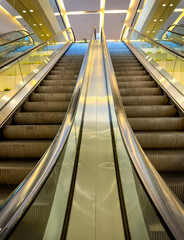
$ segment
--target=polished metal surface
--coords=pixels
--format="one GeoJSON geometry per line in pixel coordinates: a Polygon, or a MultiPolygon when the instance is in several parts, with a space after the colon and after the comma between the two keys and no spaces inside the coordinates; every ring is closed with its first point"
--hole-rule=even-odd
{"type": "MultiPolygon", "coordinates": [[[[110,77],[111,86],[118,124],[121,132],[121,134],[127,149],[131,159],[137,172],[147,191],[154,204],[170,230],[176,239],[183,239],[184,233],[184,210],[183,205],[174,195],[164,182],[151,163],[144,153],[136,139],[128,122],[124,109],[120,95],[116,79],[111,60],[110,56],[107,50],[106,50],[109,63],[109,73],[111,73],[111,79],[110,77]]],[[[105,37],[103,33],[103,38],[105,42],[105,37]]]]}
{"type": "Polygon", "coordinates": [[[92,66],[88,89],[87,95],[83,129],[78,168],[73,200],[67,235],[67,239],[81,240],[84,239],[93,239],[108,240],[124,239],[124,233],[120,207],[115,170],[113,153],[108,110],[108,101],[105,83],[105,76],[101,45],[97,40],[96,42],[92,62],[92,66]]]}
{"type": "MultiPolygon", "coordinates": [[[[169,96],[182,111],[183,113],[184,111],[184,97],[182,93],[175,87],[165,78],[163,76],[160,72],[161,68],[159,64],[156,69],[154,66],[139,52],[129,41],[127,41],[125,42],[130,49],[135,55],[141,63],[149,73],[155,80],[164,91],[166,91],[169,96]]],[[[181,85],[179,82],[177,83],[181,85]]]]}
{"type": "Polygon", "coordinates": [[[48,222],[46,228],[43,240],[51,239],[54,240],[59,240],[61,236],[62,227],[64,222],[65,213],[67,205],[70,187],[73,170],[74,162],[77,149],[80,125],[81,125],[82,115],[86,94],[88,82],[92,61],[94,41],[96,34],[94,28],[91,38],[81,69],[79,76],[79,81],[83,83],[80,95],[75,117],[71,131],[68,139],[62,166],[57,185],[56,192],[52,206],[48,222]]]}
{"type": "MultiPolygon", "coordinates": [[[[0,239],[4,239],[10,232],[20,218],[25,212],[39,191],[52,170],[60,155],[65,145],[72,126],[74,120],[80,94],[82,83],[83,85],[83,79],[85,72],[87,62],[89,55],[89,50],[88,50],[84,59],[80,73],[75,87],[67,113],[62,125],[53,141],[39,162],[24,181],[20,185],[15,191],[0,208],[0,239]]],[[[16,95],[17,99],[16,105],[27,96],[28,92],[32,90],[31,85],[35,85],[35,82],[30,82],[30,86],[25,90],[26,92],[23,97],[19,94],[16,95]]],[[[58,61],[61,56],[60,53],[58,57],[57,55],[47,66],[48,72],[54,64],[58,61]]],[[[8,113],[10,113],[15,106],[15,102],[11,101],[9,106],[4,113],[7,117],[8,113]]],[[[68,43],[64,46],[66,47],[65,51],[69,47],[70,43],[68,43]]],[[[42,71],[42,75],[38,73],[38,77],[42,77],[43,73],[42,71]]],[[[38,78],[37,80],[38,84],[40,82],[38,78]]],[[[5,116],[1,119],[1,120],[5,119],[5,116]]]]}

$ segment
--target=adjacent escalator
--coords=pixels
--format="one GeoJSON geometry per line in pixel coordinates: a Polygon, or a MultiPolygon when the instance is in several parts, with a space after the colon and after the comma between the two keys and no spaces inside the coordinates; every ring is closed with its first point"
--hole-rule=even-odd
{"type": "Polygon", "coordinates": [[[127,116],[130,124],[139,142],[145,153],[168,185],[179,198],[184,202],[184,173],[183,175],[184,167],[183,163],[184,161],[184,122],[183,113],[175,106],[171,100],[148,73],[124,43],[109,43],[108,45],[120,92],[127,116]]]}
{"type": "Polygon", "coordinates": [[[87,44],[73,44],[60,60],[56,64],[49,73],[42,81],[39,86],[35,89],[9,122],[1,131],[0,152],[0,203],[3,203],[7,197],[15,188],[28,174],[42,156],[54,138],[63,120],[70,101],[80,69],[87,46],[87,44]]]}
{"type": "Polygon", "coordinates": [[[0,35],[0,65],[1,65],[6,62],[15,57],[22,54],[23,53],[39,44],[41,41],[36,35],[35,33],[30,33],[22,31],[14,31],[16,32],[12,32],[0,35]]]}

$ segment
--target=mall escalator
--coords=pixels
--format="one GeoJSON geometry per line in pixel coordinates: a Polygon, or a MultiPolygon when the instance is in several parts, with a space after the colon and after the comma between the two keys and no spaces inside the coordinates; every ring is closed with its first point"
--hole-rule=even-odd
{"type": "Polygon", "coordinates": [[[144,68],[138,60],[124,43],[108,43],[109,48],[119,88],[122,100],[128,119],[137,139],[147,156],[163,178],[176,195],[184,202],[184,177],[183,173],[184,169],[183,167],[184,153],[184,122],[183,113],[176,107],[172,101],[154,80],[144,68]]]}
{"type": "MultiPolygon", "coordinates": [[[[100,41],[96,39],[96,29],[94,28],[87,50],[85,44],[77,44],[72,46],[31,95],[22,110],[15,114],[29,114],[28,110],[35,114],[40,114],[32,110],[32,103],[38,105],[43,104],[47,114],[51,115],[49,106],[56,116],[53,120],[40,121],[41,117],[30,116],[30,118],[19,116],[25,129],[25,133],[20,130],[20,135],[27,137],[31,135],[26,126],[30,126],[34,137],[37,130],[41,135],[41,139],[35,141],[46,141],[50,143],[51,137],[55,135],[58,126],[62,121],[62,113],[66,107],[64,103],[71,97],[71,102],[69,106],[63,123],[47,151],[31,172],[0,207],[0,239],[25,239],[44,239],[118,239],[161,239],[165,240],[172,239],[182,239],[184,230],[182,224],[184,220],[181,203],[172,193],[155,170],[146,161],[145,156],[140,154],[141,148],[137,144],[126,119],[119,93],[116,91],[117,85],[103,30],[100,41]],[[86,52],[73,94],[69,91],[55,93],[55,89],[60,90],[60,81],[71,81],[74,85],[74,79],[84,54],[86,52]],[[58,75],[58,71],[63,70],[65,66],[65,73],[71,72],[72,78],[68,75],[67,80],[58,75]],[[52,88],[52,93],[38,90],[52,88]],[[43,100],[48,99],[56,99],[49,103],[43,100]],[[36,122],[36,129],[31,125],[36,122]],[[58,85],[48,84],[52,82],[58,85]],[[58,104],[59,99],[63,100],[58,104]]],[[[127,64],[133,63],[132,69],[140,71],[143,77],[144,72],[134,59],[127,60],[127,64]]],[[[72,84],[62,85],[69,88],[72,84]]]]}
{"type": "Polygon", "coordinates": [[[15,188],[29,173],[42,156],[54,138],[65,116],[76,82],[86,49],[86,44],[73,44],[60,60],[56,64],[49,73],[42,81],[40,84],[28,98],[26,101],[19,109],[6,126],[1,130],[0,153],[0,202],[2,203],[15,188]]]}
{"type": "Polygon", "coordinates": [[[0,35],[0,65],[1,65],[9,60],[22,54],[23,53],[39,44],[41,41],[36,35],[35,33],[29,33],[26,31],[14,31],[6,33],[0,35]]]}

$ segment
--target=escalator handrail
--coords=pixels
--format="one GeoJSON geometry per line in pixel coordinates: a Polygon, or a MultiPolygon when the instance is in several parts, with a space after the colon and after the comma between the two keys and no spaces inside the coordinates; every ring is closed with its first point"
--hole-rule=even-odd
{"type": "MultiPolygon", "coordinates": [[[[19,59],[28,53],[38,48],[43,45],[47,42],[58,36],[64,32],[70,29],[71,29],[73,28],[69,27],[50,38],[36,46],[31,48],[32,49],[29,49],[21,54],[9,60],[8,60],[4,63],[0,65],[0,69],[4,68],[5,67],[11,63],[17,60],[18,59],[19,59]]],[[[72,34],[74,33],[72,29],[72,34]]],[[[75,39],[75,38],[73,35],[74,39],[75,39]]]]}
{"type": "Polygon", "coordinates": [[[184,209],[183,205],[180,201],[171,191],[162,179],[149,160],[143,151],[138,142],[131,128],[126,115],[118,87],[110,55],[108,49],[103,28],[102,30],[103,40],[105,44],[105,49],[103,49],[104,55],[108,62],[108,67],[107,71],[109,74],[111,88],[114,102],[117,119],[121,135],[124,142],[133,165],[149,195],[152,201],[158,210],[163,219],[176,239],[183,239],[184,233],[184,209]]]}
{"type": "Polygon", "coordinates": [[[184,36],[184,34],[178,33],[164,28],[161,29],[167,32],[170,32],[177,35],[184,36]]]}
{"type": "Polygon", "coordinates": [[[30,36],[34,34],[34,32],[31,33],[22,37],[17,38],[13,40],[5,42],[5,43],[0,44],[0,47],[4,46],[11,43],[16,42],[16,41],[24,38],[30,36]]]}
{"type": "Polygon", "coordinates": [[[23,35],[22,31],[23,32],[26,32],[28,35],[29,32],[25,30],[18,30],[16,31],[12,31],[0,34],[0,37],[6,36],[11,34],[14,33],[21,33],[23,35]]]}
{"type": "Polygon", "coordinates": [[[182,58],[184,58],[184,54],[180,53],[181,52],[176,51],[173,49],[163,44],[158,41],[157,41],[150,37],[142,33],[141,33],[133,28],[131,27],[127,27],[130,29],[134,31],[144,37],[148,39],[152,42],[156,44],[161,46],[163,48],[167,49],[168,51],[173,53],[173,54],[182,58]]]}
{"type": "Polygon", "coordinates": [[[66,114],[62,124],[56,136],[51,144],[45,153],[37,164],[27,177],[20,184],[15,190],[8,198],[2,206],[0,206],[0,240],[3,239],[9,235],[13,227],[17,224],[20,219],[24,214],[40,190],[50,174],[63,150],[65,145],[73,123],[75,116],[81,89],[83,84],[83,80],[86,70],[92,40],[95,36],[96,39],[96,29],[94,28],[87,50],[84,57],[82,65],[70,103],[66,114]]]}

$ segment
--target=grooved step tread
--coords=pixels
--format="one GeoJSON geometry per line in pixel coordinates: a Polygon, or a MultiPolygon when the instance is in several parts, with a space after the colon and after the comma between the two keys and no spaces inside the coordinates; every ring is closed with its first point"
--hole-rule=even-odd
{"type": "Polygon", "coordinates": [[[30,101],[52,101],[50,102],[55,101],[69,101],[71,99],[72,93],[33,93],[30,97],[30,101]]]}
{"type": "Polygon", "coordinates": [[[177,111],[175,106],[173,105],[153,105],[149,106],[126,106],[124,107],[127,115],[129,117],[172,117],[176,115],[177,111]]]}
{"type": "Polygon", "coordinates": [[[59,129],[60,125],[8,125],[10,126],[6,126],[3,130],[3,134],[6,139],[27,139],[25,140],[32,139],[36,139],[34,140],[41,139],[53,139],[57,133],[59,129]]]}
{"type": "Polygon", "coordinates": [[[149,118],[139,117],[141,118],[136,117],[134,118],[128,118],[128,120],[131,126],[134,131],[175,131],[184,130],[184,118],[182,117],[153,117],[149,118]]]}
{"type": "Polygon", "coordinates": [[[8,141],[1,141],[0,144],[0,159],[7,158],[39,158],[39,160],[49,146],[51,142],[50,140],[10,140],[8,141]]]}
{"type": "Polygon", "coordinates": [[[184,148],[184,132],[182,131],[158,131],[160,132],[155,131],[151,131],[137,132],[136,130],[135,135],[138,141],[143,149],[147,148],[150,149],[159,149],[159,148],[163,149],[163,148],[167,149],[184,148]]]}
{"type": "Polygon", "coordinates": [[[162,93],[161,89],[157,87],[151,88],[141,87],[143,88],[131,88],[119,89],[120,91],[121,96],[140,96],[161,95],[162,93]]]}
{"type": "Polygon", "coordinates": [[[55,101],[51,102],[28,102],[24,103],[23,108],[22,106],[23,111],[30,112],[63,112],[65,111],[66,113],[69,103],[69,101],[62,102],[58,102],[55,101]]]}
{"type": "Polygon", "coordinates": [[[156,87],[156,83],[153,81],[135,81],[127,82],[123,81],[125,82],[118,82],[118,85],[120,89],[125,88],[151,88],[156,87]]]}
{"type": "Polygon", "coordinates": [[[65,116],[65,113],[67,112],[19,112],[14,116],[14,120],[15,124],[61,124],[65,116]]]}
{"type": "Polygon", "coordinates": [[[172,172],[170,171],[180,172],[184,171],[184,150],[182,149],[144,149],[144,151],[147,156],[154,166],[158,171],[167,171],[172,172]]]}
{"type": "Polygon", "coordinates": [[[70,86],[74,87],[76,83],[76,80],[43,80],[41,84],[41,86],[68,86],[72,87],[70,86]]]}
{"type": "Polygon", "coordinates": [[[164,95],[157,95],[155,96],[124,96],[122,97],[123,105],[126,106],[134,106],[138,105],[136,106],[143,105],[164,105],[169,103],[168,98],[164,95]]]}

